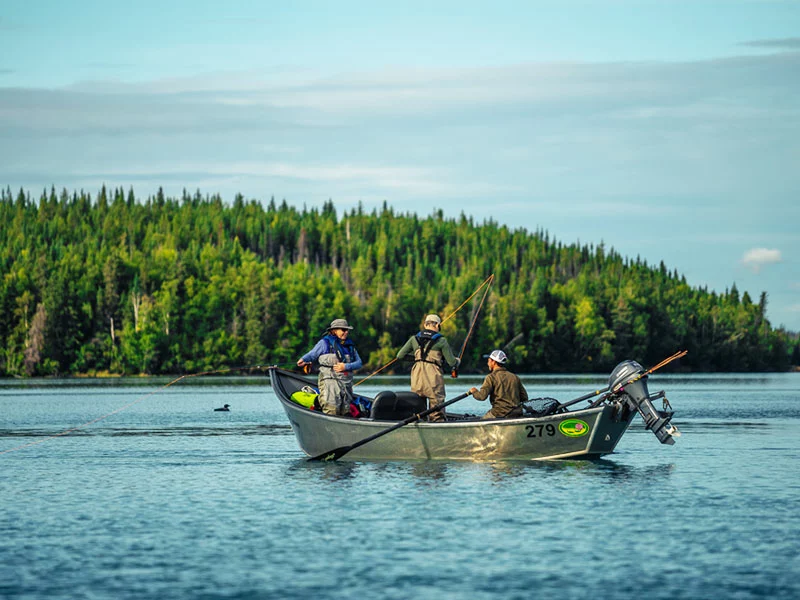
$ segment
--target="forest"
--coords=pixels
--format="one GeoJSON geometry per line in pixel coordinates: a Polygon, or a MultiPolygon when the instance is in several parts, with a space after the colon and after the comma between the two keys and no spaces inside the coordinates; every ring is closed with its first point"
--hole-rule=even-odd
{"type": "MultiPolygon", "coordinates": [[[[732,286],[723,292],[691,287],[678,272],[619,254],[604,245],[564,245],[542,230],[511,229],[490,220],[477,224],[466,214],[450,220],[439,209],[424,217],[398,213],[387,205],[367,213],[361,206],[339,215],[332,201],[311,209],[236,197],[231,204],[218,197],[184,192],[181,198],[165,197],[163,190],[142,200],[131,190],[102,188],[95,196],[82,191],[45,190],[37,200],[25,191],[0,190],[0,377],[184,374],[274,364],[290,366],[319,339],[332,318],[347,317],[367,374],[388,364],[427,312],[449,317],[441,329],[458,355],[472,323],[476,323],[464,352],[462,372],[485,372],[484,352],[505,347],[515,370],[522,373],[610,372],[619,361],[632,358],[647,367],[683,348],[689,352],[677,368],[697,372],[785,371],[800,363],[798,333],[772,328],[767,318],[767,293],[755,299],[732,286]],[[483,289],[466,302],[494,274],[483,305],[483,289]]],[[[406,372],[409,366],[396,363],[382,373],[406,372]]]]}

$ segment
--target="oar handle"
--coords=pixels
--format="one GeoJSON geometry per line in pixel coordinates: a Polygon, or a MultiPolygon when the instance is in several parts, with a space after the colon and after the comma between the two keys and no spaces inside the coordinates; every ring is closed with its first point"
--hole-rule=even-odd
{"type": "Polygon", "coordinates": [[[351,445],[334,449],[308,459],[308,461],[327,461],[336,460],[345,454],[365,444],[417,420],[421,420],[421,418],[446,407],[469,396],[471,392],[467,392],[441,404],[437,405],[415,414],[396,424],[371,436],[363,439],[351,445]]]}
{"type": "Polygon", "coordinates": [[[409,422],[411,422],[425,416],[442,409],[450,405],[471,395],[469,391],[456,397],[441,404],[432,407],[421,412],[410,418],[409,422]]]}
{"type": "Polygon", "coordinates": [[[415,414],[409,417],[389,428],[362,440],[350,446],[349,451],[353,449],[369,442],[388,433],[413,422],[420,420],[431,413],[439,411],[452,404],[467,397],[471,393],[467,392],[441,404],[433,406],[425,410],[415,414]]]}

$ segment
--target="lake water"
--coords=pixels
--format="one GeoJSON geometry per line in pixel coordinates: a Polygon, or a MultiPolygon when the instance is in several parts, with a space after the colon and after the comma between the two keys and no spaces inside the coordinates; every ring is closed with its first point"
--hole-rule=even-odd
{"type": "MultiPolygon", "coordinates": [[[[560,598],[800,598],[800,373],[765,375],[656,375],[650,377],[650,392],[666,390],[682,434],[675,446],[662,446],[637,418],[615,453],[599,461],[493,462],[306,462],[266,378],[189,378],[164,389],[167,379],[0,381],[0,597],[5,599],[198,598],[485,599],[560,598]],[[123,408],[77,432],[11,451],[123,408]],[[211,410],[226,402],[232,406],[228,414],[211,410]]],[[[605,376],[525,376],[530,397],[550,396],[566,401],[606,385],[605,376]]],[[[406,378],[372,378],[357,390],[366,395],[407,385],[406,378]]],[[[482,379],[464,376],[446,380],[450,398],[482,379]]],[[[459,411],[479,412],[487,406],[469,398],[458,404],[459,411]]]]}

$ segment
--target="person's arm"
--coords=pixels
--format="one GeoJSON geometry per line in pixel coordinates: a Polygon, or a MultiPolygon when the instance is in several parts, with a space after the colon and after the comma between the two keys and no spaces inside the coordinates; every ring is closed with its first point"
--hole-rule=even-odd
{"type": "Polygon", "coordinates": [[[327,346],[324,339],[321,339],[310,351],[301,357],[298,361],[298,366],[302,366],[306,364],[312,363],[319,358],[322,354],[326,352],[327,346]]]}
{"type": "Polygon", "coordinates": [[[452,368],[456,367],[460,364],[460,360],[454,354],[446,339],[443,336],[440,340],[441,345],[439,350],[442,352],[443,358],[447,365],[452,368]]]}
{"type": "Polygon", "coordinates": [[[522,402],[526,402],[529,398],[526,390],[520,379],[518,379],[519,383],[520,400],[521,404],[522,402]]]}
{"type": "Polygon", "coordinates": [[[493,386],[492,379],[490,373],[485,379],[480,390],[474,387],[470,389],[470,393],[475,400],[484,401],[489,397],[493,390],[493,386]]]}
{"type": "Polygon", "coordinates": [[[408,354],[414,350],[413,345],[415,338],[414,336],[411,336],[404,345],[398,352],[396,358],[399,360],[403,358],[408,354]]]}

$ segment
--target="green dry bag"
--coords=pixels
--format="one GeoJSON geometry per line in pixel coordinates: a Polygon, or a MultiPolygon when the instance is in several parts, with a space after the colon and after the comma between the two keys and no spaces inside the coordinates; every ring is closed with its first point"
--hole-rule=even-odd
{"type": "Polygon", "coordinates": [[[297,391],[291,394],[291,399],[297,403],[307,408],[311,408],[313,406],[314,402],[318,395],[317,393],[303,391],[297,391]]]}

